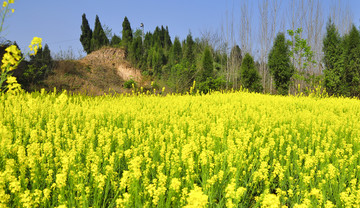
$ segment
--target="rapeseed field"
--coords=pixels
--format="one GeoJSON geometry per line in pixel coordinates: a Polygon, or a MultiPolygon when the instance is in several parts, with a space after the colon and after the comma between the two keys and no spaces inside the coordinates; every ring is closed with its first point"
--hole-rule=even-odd
{"type": "Polygon", "coordinates": [[[240,92],[226,93],[214,93],[210,95],[126,96],[105,96],[97,97],[39,92],[14,95],[0,94],[0,207],[228,207],[360,207],[360,101],[355,99],[335,98],[287,97],[240,92]]]}

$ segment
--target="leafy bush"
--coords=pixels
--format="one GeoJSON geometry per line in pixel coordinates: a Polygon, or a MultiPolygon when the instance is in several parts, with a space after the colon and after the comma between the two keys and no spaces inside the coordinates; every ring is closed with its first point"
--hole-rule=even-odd
{"type": "Polygon", "coordinates": [[[208,93],[212,90],[216,91],[221,89],[225,87],[226,82],[224,78],[223,77],[219,77],[215,79],[211,77],[208,77],[206,81],[199,83],[199,84],[198,88],[200,92],[205,93],[205,94],[208,93]]]}
{"type": "Polygon", "coordinates": [[[124,83],[124,88],[130,89],[131,88],[136,88],[136,84],[137,85],[135,81],[132,79],[129,80],[124,83]]]}

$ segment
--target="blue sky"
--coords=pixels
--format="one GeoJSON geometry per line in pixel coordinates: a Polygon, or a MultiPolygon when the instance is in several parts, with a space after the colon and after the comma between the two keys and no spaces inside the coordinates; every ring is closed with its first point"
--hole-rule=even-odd
{"type": "MultiPolygon", "coordinates": [[[[194,37],[199,37],[201,31],[207,30],[211,30],[215,31],[220,29],[220,25],[225,22],[227,13],[231,14],[232,8],[234,8],[235,23],[239,19],[238,15],[240,10],[241,1],[227,0],[223,1],[217,0],[123,0],[109,0],[105,1],[85,0],[63,0],[59,1],[53,0],[16,0],[13,6],[15,13],[8,17],[5,22],[6,29],[2,33],[6,39],[17,41],[22,50],[26,49],[31,40],[35,36],[42,37],[44,43],[48,44],[52,52],[57,52],[60,50],[67,50],[70,46],[76,54],[83,49],[79,40],[81,32],[80,28],[81,24],[81,15],[85,13],[92,29],[94,28],[95,15],[99,16],[101,23],[110,27],[114,33],[120,34],[124,17],[127,16],[134,30],[143,22],[145,26],[145,31],[153,31],[155,27],[163,25],[169,27],[171,37],[179,36],[183,40],[190,30],[194,37]]],[[[356,0],[350,0],[346,1],[342,0],[340,4],[348,3],[354,15],[354,23],[358,25],[360,17],[357,13],[360,11],[360,1],[356,0]]],[[[249,9],[255,14],[252,18],[255,25],[259,24],[257,15],[258,11],[258,0],[249,0],[249,9]]],[[[324,7],[328,6],[328,0],[322,0],[324,7]]],[[[288,0],[282,0],[283,4],[287,4],[288,0]]],[[[282,10],[286,10],[286,6],[282,6],[282,10]]],[[[238,23],[234,25],[237,27],[238,23]]]]}

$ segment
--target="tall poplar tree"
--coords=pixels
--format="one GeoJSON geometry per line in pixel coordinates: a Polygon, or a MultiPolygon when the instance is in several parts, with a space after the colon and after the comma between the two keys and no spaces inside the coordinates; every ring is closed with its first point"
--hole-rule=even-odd
{"type": "Polygon", "coordinates": [[[294,69],[291,63],[290,56],[290,54],[288,46],[286,43],[285,37],[284,33],[279,33],[276,37],[274,43],[274,44],[269,54],[268,63],[269,68],[272,75],[274,79],[275,85],[275,87],[279,94],[285,95],[288,93],[290,82],[290,80],[294,73],[294,69]]]}
{"type": "Polygon", "coordinates": [[[90,27],[87,19],[85,13],[82,16],[82,22],[81,29],[82,33],[80,37],[80,42],[81,42],[85,52],[88,54],[91,53],[91,47],[92,31],[90,27]]]}

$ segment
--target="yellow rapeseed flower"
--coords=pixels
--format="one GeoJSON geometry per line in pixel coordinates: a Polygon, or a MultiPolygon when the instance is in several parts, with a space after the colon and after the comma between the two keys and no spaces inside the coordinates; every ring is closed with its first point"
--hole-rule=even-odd
{"type": "Polygon", "coordinates": [[[206,207],[206,206],[208,203],[208,196],[203,193],[201,188],[196,185],[194,185],[194,189],[190,191],[189,195],[188,193],[187,203],[189,203],[184,207],[187,208],[199,208],[206,207]]]}
{"type": "Polygon", "coordinates": [[[12,71],[16,66],[19,62],[21,58],[21,53],[19,49],[14,45],[11,45],[5,49],[6,52],[3,57],[2,62],[2,72],[6,71],[4,70],[12,71]]]}
{"type": "Polygon", "coordinates": [[[16,180],[11,182],[10,183],[9,188],[10,186],[11,193],[16,193],[20,191],[21,187],[20,182],[16,180]]]}
{"type": "Polygon", "coordinates": [[[179,179],[175,178],[174,177],[171,181],[170,185],[170,189],[174,190],[175,191],[179,191],[181,186],[181,181],[179,179]]]}
{"type": "Polygon", "coordinates": [[[34,37],[29,46],[30,51],[32,51],[34,52],[29,54],[32,55],[36,55],[39,48],[40,50],[42,47],[42,38],[36,37],[34,37]]]}
{"type": "MultiPolygon", "coordinates": [[[[80,207],[100,204],[110,196],[101,193],[101,189],[118,192],[115,197],[117,207],[131,207],[140,204],[144,207],[185,207],[214,207],[220,202],[214,196],[222,189],[222,204],[227,207],[245,206],[276,207],[327,207],[337,206],[346,207],[360,207],[360,189],[358,179],[359,163],[360,116],[360,100],[337,98],[315,99],[303,97],[280,97],[240,92],[205,95],[134,96],[98,97],[43,92],[39,93],[22,93],[16,96],[0,94],[0,155],[3,159],[3,168],[0,172],[0,207],[39,207],[65,205],[71,195],[74,200],[67,206],[80,207]],[[275,194],[269,187],[275,187],[275,194]]],[[[5,52],[15,60],[12,48],[5,52]]],[[[16,77],[9,77],[8,82],[15,83],[16,77]]],[[[8,63],[15,63],[8,57],[8,63]]]]}
{"type": "Polygon", "coordinates": [[[7,86],[8,92],[15,94],[21,91],[21,85],[17,82],[16,77],[12,76],[8,76],[6,81],[8,85],[7,86]]]}
{"type": "Polygon", "coordinates": [[[280,205],[280,200],[278,196],[274,194],[266,194],[264,197],[264,198],[262,202],[262,207],[269,208],[279,208],[281,204],[280,205]]]}

